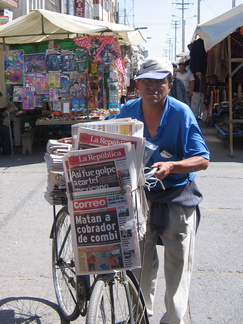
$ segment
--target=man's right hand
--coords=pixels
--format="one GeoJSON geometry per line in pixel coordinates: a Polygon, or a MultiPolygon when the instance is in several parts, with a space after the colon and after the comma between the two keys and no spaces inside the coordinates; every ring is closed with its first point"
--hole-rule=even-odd
{"type": "Polygon", "coordinates": [[[56,140],[61,143],[72,144],[72,137],[65,137],[67,138],[63,138],[56,140]]]}

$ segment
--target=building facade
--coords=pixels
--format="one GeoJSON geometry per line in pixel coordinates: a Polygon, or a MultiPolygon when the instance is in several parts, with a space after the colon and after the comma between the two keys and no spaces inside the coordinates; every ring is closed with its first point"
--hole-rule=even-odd
{"type": "Polygon", "coordinates": [[[118,22],[118,11],[119,5],[117,0],[34,0],[0,0],[0,10],[6,9],[13,12],[13,19],[26,14],[33,10],[39,9],[43,9],[77,16],[82,17],[104,21],[116,23],[118,22]]]}

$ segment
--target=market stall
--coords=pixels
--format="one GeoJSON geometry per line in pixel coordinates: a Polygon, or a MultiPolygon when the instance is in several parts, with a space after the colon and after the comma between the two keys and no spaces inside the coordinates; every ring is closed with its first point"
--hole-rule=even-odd
{"type": "Polygon", "coordinates": [[[242,89],[243,79],[242,75],[243,57],[243,33],[242,29],[243,23],[243,3],[225,13],[205,23],[198,26],[195,30],[192,38],[192,42],[189,46],[191,59],[196,65],[191,68],[198,70],[192,72],[202,72],[206,74],[209,94],[212,93],[209,100],[211,111],[213,103],[220,105],[221,101],[224,106],[227,98],[228,104],[229,146],[230,156],[233,156],[233,138],[234,134],[243,134],[243,129],[241,126],[243,122],[243,114],[239,112],[242,107],[242,89]],[[236,102],[235,109],[233,107],[233,102],[236,102]],[[237,84],[237,89],[232,88],[237,84]],[[211,70],[209,74],[209,67],[211,70]],[[233,93],[235,97],[233,100],[233,93]]]}
{"type": "Polygon", "coordinates": [[[131,46],[138,46],[144,39],[139,31],[132,27],[128,26],[62,14],[45,10],[35,10],[24,16],[18,18],[0,28],[0,39],[4,52],[4,76],[7,87],[7,95],[8,101],[13,101],[23,110],[29,112],[39,110],[41,115],[35,120],[36,125],[65,125],[101,117],[107,117],[107,110],[112,116],[119,109],[120,99],[129,83],[131,69],[129,56],[131,52],[131,46]]]}
{"type": "Polygon", "coordinates": [[[0,27],[0,43],[9,44],[17,44],[36,43],[46,41],[60,39],[73,38],[85,34],[93,34],[100,35],[100,33],[104,33],[113,35],[116,34],[120,37],[122,41],[137,47],[144,39],[140,32],[134,28],[126,25],[118,24],[73,16],[68,15],[42,9],[38,9],[16,19],[0,27]]]}

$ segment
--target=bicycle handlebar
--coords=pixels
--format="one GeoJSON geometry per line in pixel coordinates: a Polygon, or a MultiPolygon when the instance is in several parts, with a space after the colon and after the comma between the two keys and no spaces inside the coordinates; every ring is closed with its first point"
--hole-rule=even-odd
{"type": "Polygon", "coordinates": [[[149,171],[150,172],[144,173],[145,179],[147,179],[154,176],[155,172],[156,173],[158,169],[157,167],[153,168],[149,171]]]}

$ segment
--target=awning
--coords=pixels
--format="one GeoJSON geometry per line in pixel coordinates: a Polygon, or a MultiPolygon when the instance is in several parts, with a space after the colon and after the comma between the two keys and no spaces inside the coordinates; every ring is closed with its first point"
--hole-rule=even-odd
{"type": "Polygon", "coordinates": [[[9,44],[22,44],[39,42],[58,39],[74,38],[86,34],[92,35],[104,33],[109,34],[114,34],[118,35],[121,42],[130,45],[137,46],[146,40],[139,31],[130,26],[101,21],[64,14],[46,10],[38,9],[16,19],[0,27],[0,43],[9,44]]]}
{"type": "Polygon", "coordinates": [[[206,51],[210,50],[213,46],[217,44],[227,37],[230,33],[234,32],[239,27],[243,26],[243,3],[242,5],[237,6],[223,14],[205,23],[199,25],[195,30],[192,39],[192,43],[199,36],[204,42],[204,46],[206,51]]]}

